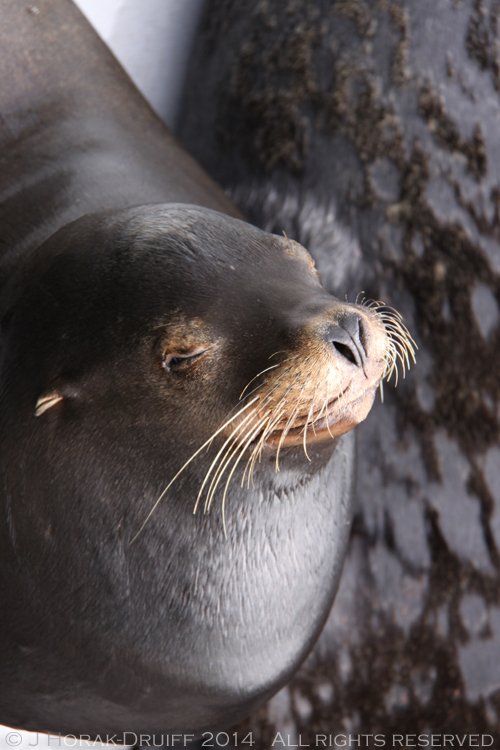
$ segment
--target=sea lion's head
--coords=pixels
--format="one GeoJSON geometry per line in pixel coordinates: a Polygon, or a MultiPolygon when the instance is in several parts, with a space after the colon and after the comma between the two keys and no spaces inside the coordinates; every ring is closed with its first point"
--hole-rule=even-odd
{"type": "Polygon", "coordinates": [[[331,442],[366,418],[381,380],[394,368],[396,355],[406,357],[412,346],[398,317],[376,307],[342,302],[325,292],[308,251],[290,239],[265,233],[248,224],[205,209],[174,204],[145,206],[84,217],[58,231],[37,252],[11,287],[3,312],[4,366],[3,396],[29,444],[62,439],[60,455],[47,456],[47,462],[63,464],[73,442],[83,464],[96,454],[96,445],[115,454],[121,483],[131,460],[135,476],[142,462],[145,476],[161,474],[163,486],[205,445],[215,458],[205,485],[208,508],[218,485],[239,467],[249,480],[256,461],[266,451],[276,453],[276,469],[284,449],[300,445],[306,458],[310,443],[331,442]]]}

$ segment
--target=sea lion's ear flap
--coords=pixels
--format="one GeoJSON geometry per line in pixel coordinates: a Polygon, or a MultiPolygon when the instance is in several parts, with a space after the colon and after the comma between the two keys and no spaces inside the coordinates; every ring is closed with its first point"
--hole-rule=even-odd
{"type": "Polygon", "coordinates": [[[64,399],[64,396],[59,391],[55,390],[40,396],[37,401],[35,409],[35,415],[36,417],[40,416],[49,409],[64,399]]]}

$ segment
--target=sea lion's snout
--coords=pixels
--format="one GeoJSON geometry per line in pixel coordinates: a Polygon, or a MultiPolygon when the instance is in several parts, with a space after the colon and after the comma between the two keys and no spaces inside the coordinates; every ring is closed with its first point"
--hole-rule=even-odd
{"type": "Polygon", "coordinates": [[[384,376],[387,362],[390,358],[391,345],[390,336],[383,321],[377,313],[360,305],[336,302],[332,310],[330,310],[319,324],[319,337],[324,343],[326,356],[336,371],[343,374],[351,380],[356,377],[360,379],[360,389],[378,385],[384,376]]]}
{"type": "Polygon", "coordinates": [[[322,309],[318,309],[298,331],[294,346],[280,355],[280,361],[269,371],[254,408],[256,416],[265,421],[259,443],[277,451],[277,463],[281,448],[302,445],[307,456],[307,445],[337,437],[350,430],[365,419],[373,403],[376,391],[391,365],[394,345],[383,319],[375,310],[365,306],[340,302],[330,297],[322,309]]]}

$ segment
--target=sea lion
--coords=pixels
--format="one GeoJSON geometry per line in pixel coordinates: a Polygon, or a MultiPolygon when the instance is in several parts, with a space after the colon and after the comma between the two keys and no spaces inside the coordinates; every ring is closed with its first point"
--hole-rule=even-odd
{"type": "Polygon", "coordinates": [[[235,217],[237,211],[164,130],[75,9],[63,0],[40,3],[35,11],[11,0],[2,2],[1,75],[8,94],[2,122],[2,238],[0,320],[2,339],[0,448],[1,504],[0,722],[20,728],[75,734],[198,732],[239,721],[285,683],[309,651],[325,622],[336,590],[350,528],[353,436],[344,434],[367,416],[379,384],[412,355],[412,343],[398,315],[379,303],[347,304],[326,293],[307,251],[289,238],[270,235],[235,217]]]}
{"type": "Polygon", "coordinates": [[[260,747],[269,747],[279,729],[294,742],[315,744],[317,737],[334,731],[357,738],[379,732],[389,745],[393,733],[430,735],[485,733],[485,744],[500,745],[500,584],[500,443],[499,439],[500,363],[500,256],[498,123],[500,112],[498,3],[479,0],[336,0],[263,0],[209,0],[193,53],[179,135],[188,148],[255,224],[269,231],[282,230],[309,248],[329,292],[352,295],[361,288],[401,310],[419,346],[419,368],[358,428],[357,507],[353,537],[335,606],[313,655],[282,695],[245,725],[260,747]],[[347,261],[339,274],[338,255],[343,251],[347,261]]]}

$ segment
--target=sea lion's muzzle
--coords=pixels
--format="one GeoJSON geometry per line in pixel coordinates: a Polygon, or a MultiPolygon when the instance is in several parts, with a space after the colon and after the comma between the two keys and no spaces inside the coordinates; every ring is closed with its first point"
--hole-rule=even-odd
{"type": "MultiPolygon", "coordinates": [[[[326,441],[346,433],[366,418],[374,401],[376,391],[383,379],[392,373],[397,357],[404,363],[412,353],[412,343],[398,315],[378,303],[352,304],[322,297],[321,302],[298,310],[296,319],[306,313],[308,322],[298,324],[290,346],[270,358],[269,365],[253,378],[251,392],[253,401],[251,407],[242,411],[241,446],[253,456],[250,468],[265,449],[275,451],[277,466],[281,449],[302,445],[306,457],[308,444],[326,441]]],[[[239,431],[240,427],[231,425],[231,429],[239,431]]]]}

